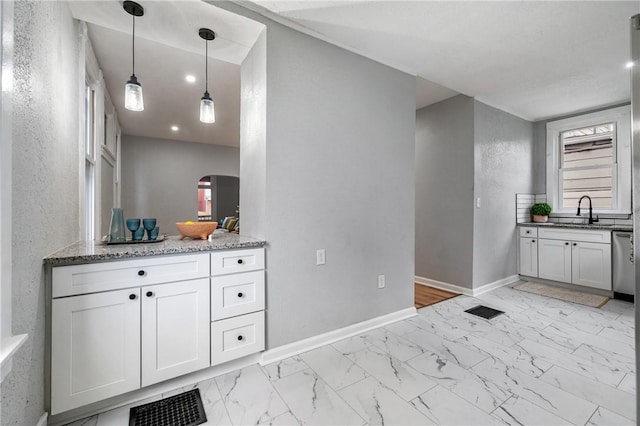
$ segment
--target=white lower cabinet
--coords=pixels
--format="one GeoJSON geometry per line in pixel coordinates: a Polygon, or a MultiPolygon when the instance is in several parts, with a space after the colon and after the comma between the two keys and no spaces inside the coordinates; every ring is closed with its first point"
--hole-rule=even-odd
{"type": "Polygon", "coordinates": [[[140,289],[123,290],[56,299],[52,301],[51,394],[51,413],[55,414],[103,399],[140,388],[140,289]]]}
{"type": "Polygon", "coordinates": [[[539,278],[571,283],[571,273],[572,269],[571,258],[571,247],[569,242],[560,240],[541,239],[538,240],[538,273],[539,278]]]}
{"type": "Polygon", "coordinates": [[[572,283],[601,289],[612,290],[611,244],[583,242],[574,242],[572,245],[572,283]]]}
{"type": "Polygon", "coordinates": [[[142,290],[142,368],[141,385],[146,386],[208,367],[210,363],[209,318],[209,279],[202,279],[183,282],[145,287],[142,290]]]}
{"type": "Polygon", "coordinates": [[[264,268],[264,248],[248,250],[240,250],[236,253],[212,253],[211,302],[211,365],[215,365],[265,350],[265,270],[256,268],[264,268]]]}
{"type": "Polygon", "coordinates": [[[50,411],[53,415],[264,350],[265,346],[265,310],[264,248],[132,259],[120,261],[53,267],[52,271],[50,352],[50,411]],[[220,267],[210,268],[211,258],[220,267]]]}
{"type": "Polygon", "coordinates": [[[520,238],[519,251],[519,263],[520,267],[519,272],[520,274],[532,277],[538,277],[538,249],[537,238],[520,238]]]}
{"type": "Polygon", "coordinates": [[[570,229],[556,227],[537,230],[538,239],[521,237],[519,250],[520,274],[535,277],[561,282],[608,290],[612,290],[610,232],[598,230],[570,229]],[[537,260],[534,252],[534,245],[537,245],[537,260]]]}

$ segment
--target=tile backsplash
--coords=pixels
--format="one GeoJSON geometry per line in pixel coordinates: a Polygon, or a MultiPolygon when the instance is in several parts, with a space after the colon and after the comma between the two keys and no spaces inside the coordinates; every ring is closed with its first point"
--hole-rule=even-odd
{"type": "MultiPolygon", "coordinates": [[[[530,222],[531,220],[530,208],[534,203],[547,202],[546,194],[516,194],[516,223],[521,223],[530,222]]],[[[607,218],[600,214],[598,214],[600,224],[605,225],[633,225],[633,218],[631,214],[623,218],[619,217],[620,215],[614,218],[607,218]]],[[[566,223],[585,223],[585,217],[550,217],[549,222],[566,223]]]]}

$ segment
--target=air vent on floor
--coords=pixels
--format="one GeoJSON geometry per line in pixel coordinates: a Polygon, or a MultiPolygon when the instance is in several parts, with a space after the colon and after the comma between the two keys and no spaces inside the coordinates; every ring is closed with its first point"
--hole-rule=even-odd
{"type": "Polygon", "coordinates": [[[491,319],[505,312],[481,305],[477,306],[464,311],[477,316],[486,319],[491,319]]]}
{"type": "Polygon", "coordinates": [[[200,395],[199,389],[196,389],[158,401],[138,406],[131,408],[130,413],[129,426],[195,426],[206,422],[207,420],[200,395]]]}

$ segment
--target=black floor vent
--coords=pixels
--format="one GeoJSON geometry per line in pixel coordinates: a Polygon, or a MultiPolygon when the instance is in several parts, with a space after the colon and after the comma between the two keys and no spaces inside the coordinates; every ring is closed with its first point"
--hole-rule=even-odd
{"type": "Polygon", "coordinates": [[[131,408],[130,413],[129,426],[193,426],[201,424],[207,421],[200,394],[199,389],[196,389],[174,396],[150,403],[131,408]]]}
{"type": "Polygon", "coordinates": [[[486,319],[491,319],[505,312],[501,311],[481,305],[477,306],[464,311],[477,316],[486,319]]]}

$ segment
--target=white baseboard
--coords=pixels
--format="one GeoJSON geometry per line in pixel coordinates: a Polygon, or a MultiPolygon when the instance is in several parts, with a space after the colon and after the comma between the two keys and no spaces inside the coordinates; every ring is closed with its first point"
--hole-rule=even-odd
{"type": "Polygon", "coordinates": [[[473,291],[470,289],[456,285],[435,280],[419,276],[415,276],[414,279],[415,283],[419,284],[426,285],[437,288],[443,290],[458,293],[469,296],[473,296],[473,291]]]}
{"type": "Polygon", "coordinates": [[[307,351],[350,337],[361,334],[376,328],[417,315],[415,307],[411,307],[405,309],[358,323],[322,334],[264,351],[261,364],[264,365],[294,356],[307,351]]]}
{"type": "Polygon", "coordinates": [[[47,426],[48,412],[45,412],[41,417],[38,422],[36,426],[47,426]]]}
{"type": "Polygon", "coordinates": [[[520,276],[516,274],[484,285],[474,289],[473,292],[473,296],[477,296],[495,289],[501,287],[514,283],[520,280],[520,276]]]}
{"type": "Polygon", "coordinates": [[[414,277],[415,283],[419,284],[426,285],[448,291],[456,292],[468,296],[477,296],[503,286],[516,282],[520,279],[519,275],[514,275],[495,281],[473,289],[470,289],[456,285],[435,280],[423,277],[416,276],[414,277]]]}

